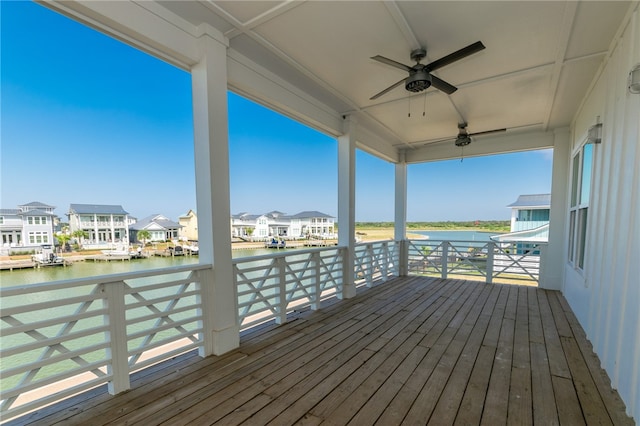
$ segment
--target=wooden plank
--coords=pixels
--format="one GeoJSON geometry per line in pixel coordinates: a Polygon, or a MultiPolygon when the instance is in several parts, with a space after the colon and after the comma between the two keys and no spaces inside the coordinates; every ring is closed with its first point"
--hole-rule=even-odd
{"type": "Polygon", "coordinates": [[[528,295],[527,299],[529,310],[529,342],[544,344],[544,336],[537,295],[538,289],[531,287],[527,287],[527,291],[528,295]]]}
{"type": "Polygon", "coordinates": [[[514,332],[512,368],[511,373],[511,383],[508,395],[508,423],[515,425],[531,425],[533,421],[531,386],[531,373],[529,339],[529,309],[527,299],[527,289],[524,287],[516,287],[517,291],[517,306],[515,328],[514,332]]]}
{"type": "Polygon", "coordinates": [[[554,425],[558,424],[558,416],[551,375],[549,370],[549,366],[545,344],[535,342],[531,342],[530,346],[531,352],[531,369],[534,373],[532,376],[532,394],[533,416],[534,424],[554,425]]]}
{"type": "Polygon", "coordinates": [[[482,295],[476,302],[476,309],[482,312],[478,314],[474,313],[469,315],[465,323],[473,327],[467,334],[462,326],[455,339],[466,336],[466,342],[462,352],[434,409],[431,418],[442,424],[453,424],[455,420],[475,363],[498,296],[500,291],[499,287],[489,285],[486,289],[487,293],[482,295]]]}
{"type": "Polygon", "coordinates": [[[548,300],[546,291],[542,290],[537,292],[541,319],[548,358],[550,371],[552,375],[571,379],[571,373],[567,364],[553,316],[548,300]]]}
{"type": "Polygon", "coordinates": [[[585,420],[589,424],[608,425],[613,424],[601,398],[580,351],[574,338],[562,336],[561,340],[572,375],[575,387],[585,420]]]}
{"type": "Polygon", "coordinates": [[[454,337],[441,357],[437,360],[437,364],[423,386],[405,417],[403,422],[409,424],[415,424],[430,418],[456,364],[469,337],[477,318],[482,310],[483,305],[491,290],[490,286],[480,285],[474,291],[472,295],[459,310],[449,323],[455,326],[446,328],[456,330],[454,337]],[[478,303],[478,299],[483,302],[478,303]]]}
{"type": "Polygon", "coordinates": [[[515,314],[517,302],[517,288],[514,287],[509,289],[509,294],[503,320],[501,325],[499,338],[486,397],[484,409],[480,424],[487,425],[506,424],[509,393],[508,395],[511,374],[515,320],[515,314]]]}
{"type": "Polygon", "coordinates": [[[611,387],[611,383],[606,371],[601,368],[601,364],[599,358],[594,352],[591,344],[587,338],[585,332],[570,308],[564,297],[560,294],[555,294],[564,312],[594,382],[612,420],[617,425],[634,425],[633,419],[626,415],[626,408],[624,403],[616,390],[611,387]]]}
{"type": "Polygon", "coordinates": [[[558,409],[558,416],[560,424],[580,426],[586,424],[583,415],[575,390],[573,382],[569,379],[557,376],[552,376],[552,380],[556,402],[556,405],[558,409]]]}

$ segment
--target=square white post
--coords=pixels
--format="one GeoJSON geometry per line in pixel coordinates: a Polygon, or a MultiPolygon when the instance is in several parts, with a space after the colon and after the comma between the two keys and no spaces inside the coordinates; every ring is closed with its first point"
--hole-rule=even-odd
{"type": "Polygon", "coordinates": [[[343,298],[349,298],[355,296],[356,292],[354,278],[355,252],[355,154],[357,123],[353,117],[349,116],[345,119],[344,128],[344,134],[338,138],[338,245],[345,248],[343,262],[343,280],[342,293],[337,296],[343,298]]]}
{"type": "Polygon", "coordinates": [[[552,183],[548,245],[547,249],[541,254],[540,259],[542,269],[539,279],[539,288],[558,290],[563,290],[564,264],[566,257],[566,250],[565,246],[566,238],[566,227],[568,199],[568,167],[570,155],[570,135],[568,130],[559,130],[554,133],[554,140],[552,174],[552,183]]]}
{"type": "Polygon", "coordinates": [[[407,245],[405,241],[406,235],[406,222],[407,200],[407,165],[404,159],[404,151],[401,154],[401,162],[395,165],[395,188],[394,201],[395,205],[394,218],[395,225],[394,230],[394,239],[400,247],[399,260],[399,266],[398,270],[399,276],[406,276],[408,273],[408,256],[407,245]]]}
{"type": "Polygon", "coordinates": [[[234,284],[231,250],[228,129],[226,52],[228,44],[226,39],[209,27],[199,40],[201,60],[192,67],[192,84],[193,100],[196,188],[198,219],[198,236],[200,263],[212,263],[213,271],[201,271],[204,349],[200,351],[202,356],[223,354],[239,346],[239,332],[237,298],[237,291],[234,284]]]}

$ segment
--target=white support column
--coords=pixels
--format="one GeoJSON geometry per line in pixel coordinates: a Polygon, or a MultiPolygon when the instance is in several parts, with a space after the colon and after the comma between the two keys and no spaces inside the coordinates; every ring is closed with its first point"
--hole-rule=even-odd
{"type": "Polygon", "coordinates": [[[539,283],[539,287],[548,289],[563,290],[563,266],[566,260],[565,242],[566,238],[566,223],[567,217],[566,210],[568,203],[568,175],[571,140],[569,130],[555,131],[553,157],[551,202],[548,246],[541,260],[543,264],[539,283]]]}
{"type": "Polygon", "coordinates": [[[400,247],[399,268],[399,276],[406,276],[408,273],[408,263],[407,244],[405,240],[406,236],[407,195],[407,165],[405,161],[405,155],[402,151],[400,161],[395,166],[395,217],[394,240],[399,243],[400,247]]]}
{"type": "Polygon", "coordinates": [[[227,95],[227,73],[226,52],[228,43],[224,36],[210,29],[199,40],[201,60],[191,69],[193,100],[196,188],[198,219],[198,233],[200,262],[213,264],[213,271],[204,271],[201,277],[204,335],[204,348],[200,355],[222,354],[239,346],[239,331],[237,301],[237,293],[234,283],[231,251],[230,216],[228,126],[227,95]]]}
{"type": "Polygon", "coordinates": [[[354,117],[349,116],[345,119],[344,134],[338,138],[338,245],[346,248],[344,257],[343,289],[340,298],[349,298],[356,295],[354,278],[355,224],[355,154],[357,123],[354,117]]]}

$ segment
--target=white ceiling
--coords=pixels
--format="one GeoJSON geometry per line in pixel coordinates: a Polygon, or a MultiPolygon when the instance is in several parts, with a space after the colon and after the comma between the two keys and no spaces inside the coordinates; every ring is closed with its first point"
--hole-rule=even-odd
{"type": "MultiPolygon", "coordinates": [[[[204,23],[219,30],[229,41],[230,52],[236,52],[295,87],[328,110],[341,116],[352,115],[370,128],[380,130],[391,149],[424,147],[456,135],[458,122],[467,121],[470,133],[506,127],[509,134],[521,132],[546,132],[570,126],[572,119],[609,49],[624,17],[639,2],[595,1],[495,1],[167,1],[143,2],[133,3],[175,25],[201,27],[204,23]],[[430,62],[479,40],[483,42],[486,49],[437,70],[433,74],[458,87],[458,92],[447,95],[433,88],[418,94],[409,94],[402,85],[373,101],[370,97],[406,76],[406,72],[370,59],[377,54],[411,66],[410,50],[420,47],[427,48],[427,57],[422,63],[430,62]]],[[[94,10],[100,6],[87,2],[94,10]]],[[[116,9],[120,2],[111,2],[116,9]]]]}

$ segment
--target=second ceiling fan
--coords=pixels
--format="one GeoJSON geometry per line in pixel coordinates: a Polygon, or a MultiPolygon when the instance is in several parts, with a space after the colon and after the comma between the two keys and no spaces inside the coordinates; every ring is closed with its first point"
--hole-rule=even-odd
{"type": "Polygon", "coordinates": [[[414,66],[409,66],[379,55],[372,57],[371,59],[403,70],[409,72],[409,76],[397,82],[371,97],[370,100],[374,100],[392,90],[403,83],[405,83],[405,90],[417,93],[425,90],[431,86],[448,94],[454,93],[457,89],[456,87],[431,74],[431,72],[482,50],[486,48],[480,40],[472,44],[428,64],[421,64],[420,61],[426,57],[426,50],[421,48],[411,51],[411,59],[417,62],[414,66]]]}

